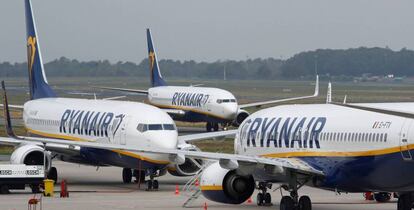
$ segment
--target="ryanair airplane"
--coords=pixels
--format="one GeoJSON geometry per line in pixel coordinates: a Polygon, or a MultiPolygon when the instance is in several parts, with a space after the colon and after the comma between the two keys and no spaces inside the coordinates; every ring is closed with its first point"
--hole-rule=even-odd
{"type": "MultiPolygon", "coordinates": [[[[251,197],[256,188],[260,191],[257,195],[258,206],[273,202],[268,190],[272,188],[272,183],[277,183],[290,194],[281,197],[280,210],[312,210],[312,202],[308,195],[299,195],[299,190],[305,185],[337,192],[377,192],[379,197],[386,192],[398,192],[397,210],[411,210],[414,203],[414,123],[413,103],[346,104],[338,103],[303,105],[286,105],[264,109],[247,117],[237,130],[197,134],[178,137],[176,131],[171,128],[172,121],[165,113],[149,106],[137,103],[114,102],[110,101],[98,103],[88,100],[56,98],[45,79],[40,59],[38,41],[35,41],[34,62],[29,64],[29,69],[33,69],[31,76],[31,92],[32,100],[24,105],[24,122],[34,136],[15,136],[12,128],[5,89],[3,85],[4,107],[8,137],[0,137],[1,144],[17,145],[17,150],[13,153],[12,161],[23,158],[24,163],[41,163],[45,150],[80,158],[75,160],[88,160],[90,164],[101,165],[128,166],[151,170],[171,164],[183,163],[188,159],[216,160],[203,171],[200,183],[202,193],[206,198],[218,202],[232,204],[239,204],[251,197]],[[235,154],[213,153],[180,149],[176,147],[178,141],[186,142],[199,139],[235,134],[235,154]],[[123,113],[127,110],[139,110],[136,112],[123,113]]],[[[29,17],[29,40],[35,40],[34,24],[29,17]]],[[[31,17],[30,0],[26,0],[27,14],[31,17]]],[[[29,61],[32,55],[29,46],[29,61]]]]}
{"type": "MultiPolygon", "coordinates": [[[[29,78],[30,100],[22,106],[16,105],[9,105],[13,108],[23,109],[23,122],[29,136],[56,139],[62,139],[80,142],[101,143],[117,145],[127,145],[132,148],[148,149],[152,148],[193,150],[197,152],[198,148],[179,139],[174,121],[168,114],[156,107],[142,103],[105,100],[96,100],[65,98],[59,98],[48,84],[43,66],[39,41],[37,34],[30,0],[25,0],[27,35],[27,49],[29,78]]],[[[145,176],[149,176],[148,189],[158,189],[158,182],[153,178],[162,175],[168,171],[172,174],[178,176],[188,176],[196,174],[203,163],[201,160],[185,159],[173,162],[167,154],[149,154],[131,151],[124,151],[113,149],[104,149],[51,144],[42,145],[21,141],[24,137],[19,137],[16,141],[2,142],[16,146],[11,158],[11,163],[18,164],[40,165],[44,163],[44,150],[47,149],[46,158],[48,168],[48,177],[57,181],[57,171],[55,167],[51,167],[52,158],[69,162],[85,164],[96,166],[117,166],[123,168],[122,178],[125,183],[129,183],[134,175],[140,181],[145,181],[145,176]]],[[[10,125],[8,135],[15,137],[10,125]]],[[[6,96],[3,101],[7,102],[6,96]]],[[[5,90],[3,82],[4,96],[5,90]]]]}
{"type": "Polygon", "coordinates": [[[259,102],[239,105],[234,95],[228,91],[222,89],[209,87],[183,86],[168,86],[162,77],[156,54],[152,40],[151,32],[147,28],[147,35],[149,62],[151,81],[152,87],[147,90],[140,90],[119,88],[103,87],[98,87],[102,89],[122,91],[144,94],[148,95],[148,99],[149,103],[162,109],[172,116],[174,120],[189,122],[206,122],[206,131],[218,131],[221,124],[225,131],[229,125],[239,126],[249,114],[244,108],[257,107],[264,105],[315,97],[318,95],[318,79],[316,80],[315,95],[292,98],[259,102]]]}

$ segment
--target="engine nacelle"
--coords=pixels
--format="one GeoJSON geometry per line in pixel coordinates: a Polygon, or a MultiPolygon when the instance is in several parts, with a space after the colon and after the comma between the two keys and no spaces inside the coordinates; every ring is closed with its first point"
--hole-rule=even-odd
{"type": "MultiPolygon", "coordinates": [[[[199,171],[204,163],[204,161],[200,159],[186,158],[184,163],[179,165],[177,164],[172,164],[168,166],[168,171],[171,175],[176,176],[192,176],[199,172],[199,171]]],[[[201,151],[199,148],[194,145],[188,144],[178,145],[178,149],[189,151],[201,151]]]]}
{"type": "Polygon", "coordinates": [[[235,120],[233,121],[233,125],[237,127],[237,126],[241,125],[241,123],[251,114],[245,110],[241,109],[239,109],[236,116],[235,120]]]}
{"type": "Polygon", "coordinates": [[[243,176],[236,173],[236,170],[230,170],[221,168],[218,162],[216,162],[205,169],[201,177],[201,182],[200,182],[202,193],[207,199],[217,202],[231,204],[239,204],[245,202],[253,193],[255,189],[255,182],[252,176],[243,176]]]}
{"type": "MultiPolygon", "coordinates": [[[[44,165],[44,150],[42,147],[35,145],[31,144],[27,144],[19,147],[14,150],[9,161],[13,164],[38,165],[44,165]]],[[[46,169],[49,169],[51,165],[51,157],[50,152],[46,152],[46,169]]]]}

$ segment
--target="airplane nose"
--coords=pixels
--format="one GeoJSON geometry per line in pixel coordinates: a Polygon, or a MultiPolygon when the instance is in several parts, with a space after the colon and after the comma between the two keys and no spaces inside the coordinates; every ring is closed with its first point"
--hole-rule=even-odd
{"type": "Polygon", "coordinates": [[[236,103],[232,103],[230,104],[226,104],[226,107],[225,105],[223,109],[223,113],[225,117],[225,118],[230,119],[234,119],[236,117],[238,109],[238,107],[236,103]]]}
{"type": "Polygon", "coordinates": [[[175,131],[163,131],[156,135],[155,134],[151,140],[152,144],[153,147],[161,149],[177,149],[178,135],[179,134],[175,131]]]}

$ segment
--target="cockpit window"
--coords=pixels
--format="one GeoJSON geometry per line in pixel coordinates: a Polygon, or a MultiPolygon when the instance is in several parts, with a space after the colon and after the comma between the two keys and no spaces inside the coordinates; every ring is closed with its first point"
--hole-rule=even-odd
{"type": "Polygon", "coordinates": [[[147,131],[148,130],[148,126],[149,125],[145,124],[140,123],[139,125],[138,123],[137,129],[138,131],[143,132],[147,131]]]}
{"type": "Polygon", "coordinates": [[[162,124],[149,124],[148,126],[148,130],[163,130],[162,124]]]}
{"type": "Polygon", "coordinates": [[[176,130],[175,126],[173,125],[175,124],[163,124],[164,131],[165,130],[176,130]]]}
{"type": "Polygon", "coordinates": [[[137,130],[140,132],[152,131],[163,130],[176,130],[176,128],[174,124],[144,124],[140,123],[139,125],[138,123],[137,130]]]}

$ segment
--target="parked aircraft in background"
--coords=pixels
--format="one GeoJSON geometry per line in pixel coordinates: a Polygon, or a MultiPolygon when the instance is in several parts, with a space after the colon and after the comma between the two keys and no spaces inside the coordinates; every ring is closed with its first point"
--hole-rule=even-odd
{"type": "Polygon", "coordinates": [[[107,87],[98,87],[102,89],[130,92],[147,95],[149,103],[162,109],[172,116],[174,120],[189,122],[206,122],[206,127],[207,131],[219,131],[219,123],[225,129],[230,125],[240,125],[249,114],[244,108],[257,107],[264,105],[315,97],[318,95],[318,78],[316,81],[314,95],[291,98],[243,104],[239,105],[234,95],[228,91],[223,89],[208,87],[184,86],[169,86],[162,77],[155,50],[150,30],[147,28],[147,35],[149,62],[151,82],[152,87],[147,90],[142,90],[107,87]]]}
{"type": "MultiPolygon", "coordinates": [[[[38,38],[30,0],[25,0],[27,35],[27,49],[29,78],[30,100],[23,105],[10,105],[10,107],[23,109],[23,122],[29,136],[35,137],[64,139],[74,141],[96,143],[103,143],[115,145],[127,145],[133,148],[148,148],[179,149],[197,151],[198,148],[179,139],[174,121],[168,114],[156,107],[144,103],[91,99],[59,98],[48,84],[44,70],[38,38]]],[[[117,166],[123,168],[122,178],[125,183],[131,182],[133,174],[141,182],[149,175],[148,188],[158,188],[158,182],[153,178],[163,175],[169,170],[171,174],[178,176],[190,176],[199,171],[202,161],[193,159],[180,159],[174,162],[167,155],[159,154],[149,154],[131,151],[111,150],[66,145],[46,144],[46,148],[36,143],[24,141],[25,137],[20,137],[15,140],[2,142],[16,147],[11,156],[11,163],[18,164],[39,165],[44,163],[44,150],[46,150],[46,158],[48,169],[48,177],[57,181],[57,170],[52,165],[52,159],[57,159],[68,162],[99,166],[117,166]]],[[[15,138],[10,126],[7,133],[15,138]]]]}

